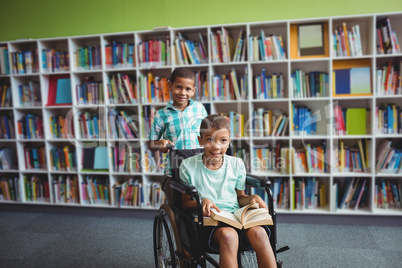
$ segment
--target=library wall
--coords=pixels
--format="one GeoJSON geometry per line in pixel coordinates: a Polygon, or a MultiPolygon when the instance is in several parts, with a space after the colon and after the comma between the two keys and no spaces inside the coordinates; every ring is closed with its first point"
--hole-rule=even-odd
{"type": "Polygon", "coordinates": [[[118,1],[100,0],[96,1],[88,0],[77,0],[63,1],[41,0],[34,1],[26,0],[2,0],[0,6],[2,17],[0,21],[0,41],[9,41],[24,38],[42,38],[96,34],[143,30],[147,30],[160,26],[182,27],[193,26],[275,20],[320,17],[402,11],[402,0],[388,0],[380,3],[376,0],[358,0],[354,1],[342,0],[328,2],[317,0],[306,0],[301,5],[299,0],[277,1],[267,1],[251,0],[246,2],[241,0],[232,0],[216,1],[212,0],[196,1],[177,0],[173,1],[157,0],[151,2],[144,0],[122,0],[118,1]]]}

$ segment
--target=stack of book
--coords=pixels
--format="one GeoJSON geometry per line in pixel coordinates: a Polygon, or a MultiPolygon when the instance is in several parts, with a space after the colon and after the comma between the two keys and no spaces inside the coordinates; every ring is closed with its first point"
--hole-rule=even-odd
{"type": "Polygon", "coordinates": [[[173,49],[174,53],[175,65],[185,65],[204,64],[208,63],[208,58],[203,39],[201,33],[199,33],[199,41],[189,40],[183,35],[179,31],[177,36],[175,37],[175,41],[173,49]]]}
{"type": "Polygon", "coordinates": [[[135,66],[134,44],[124,43],[123,43],[116,41],[112,41],[112,44],[106,45],[105,48],[105,54],[106,68],[110,69],[115,68],[130,68],[135,66]]]}
{"type": "Polygon", "coordinates": [[[78,69],[79,70],[97,70],[102,68],[101,55],[101,47],[99,46],[89,46],[85,47],[79,47],[74,53],[74,61],[75,65],[78,69]]]}
{"type": "Polygon", "coordinates": [[[281,35],[276,35],[272,34],[266,37],[264,32],[262,29],[259,36],[254,36],[250,35],[248,45],[249,43],[249,60],[256,61],[286,60],[286,52],[282,37],[281,35]]]}
{"type": "Polygon", "coordinates": [[[341,26],[336,27],[333,36],[333,50],[337,57],[358,56],[363,56],[360,34],[360,29],[359,25],[353,25],[348,32],[345,21],[341,26]]]}
{"type": "Polygon", "coordinates": [[[58,72],[69,71],[69,63],[70,65],[69,53],[64,51],[57,51],[53,49],[43,49],[42,52],[42,68],[44,72],[58,72]]]}
{"type": "Polygon", "coordinates": [[[234,68],[227,74],[221,75],[214,75],[212,79],[212,96],[213,100],[245,100],[248,95],[248,72],[246,67],[245,71],[245,75],[238,78],[236,71],[234,68]]]}
{"type": "Polygon", "coordinates": [[[115,104],[129,104],[138,102],[137,91],[137,84],[135,78],[126,74],[117,73],[113,75],[107,76],[107,89],[109,102],[115,104]]]}
{"type": "Polygon", "coordinates": [[[385,18],[377,21],[376,27],[377,33],[376,39],[377,49],[377,54],[392,54],[401,53],[401,51],[396,33],[396,32],[392,30],[391,23],[390,19],[387,17],[385,18]]]}
{"type": "Polygon", "coordinates": [[[151,72],[146,75],[141,74],[139,77],[139,88],[141,96],[141,103],[161,103],[170,101],[170,92],[168,82],[168,78],[164,77],[154,76],[151,72]]]}
{"type": "Polygon", "coordinates": [[[146,40],[139,42],[137,46],[138,58],[138,63],[140,68],[150,69],[151,68],[163,66],[171,66],[171,45],[170,38],[167,36],[165,40],[159,39],[152,39],[146,40]]]}
{"type": "Polygon", "coordinates": [[[266,74],[265,68],[263,67],[260,75],[254,76],[253,79],[253,91],[254,99],[270,99],[285,98],[285,91],[284,78],[281,72],[278,74],[274,73],[271,75],[266,74]]]}
{"type": "Polygon", "coordinates": [[[398,95],[402,94],[402,81],[401,77],[402,63],[402,59],[400,59],[398,64],[392,65],[390,61],[387,65],[382,66],[384,67],[377,68],[376,77],[376,90],[378,95],[398,95]]]}
{"type": "Polygon", "coordinates": [[[402,186],[400,180],[392,179],[381,178],[377,178],[376,181],[375,188],[374,203],[377,208],[385,209],[392,208],[402,208],[402,186]]]}
{"type": "Polygon", "coordinates": [[[293,95],[295,98],[324,97],[328,96],[329,90],[329,78],[328,73],[315,71],[313,72],[306,73],[300,70],[295,70],[292,74],[290,83],[293,90],[293,95]]]}
{"type": "Polygon", "coordinates": [[[52,175],[52,190],[53,202],[57,204],[80,204],[79,191],[79,185],[78,180],[76,175],[52,175]]]}
{"type": "Polygon", "coordinates": [[[110,205],[110,199],[109,180],[107,177],[101,176],[84,176],[83,182],[81,183],[83,203],[85,204],[110,205]]]}

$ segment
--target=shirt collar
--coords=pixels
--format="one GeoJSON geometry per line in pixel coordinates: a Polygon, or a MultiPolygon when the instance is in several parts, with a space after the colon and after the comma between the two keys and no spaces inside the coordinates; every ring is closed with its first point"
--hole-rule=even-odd
{"type": "MultiPolygon", "coordinates": [[[[173,101],[169,101],[167,105],[168,110],[169,109],[178,110],[177,108],[173,106],[173,101]]],[[[191,106],[192,104],[193,106],[194,100],[190,99],[189,99],[189,103],[187,107],[191,106]]]]}

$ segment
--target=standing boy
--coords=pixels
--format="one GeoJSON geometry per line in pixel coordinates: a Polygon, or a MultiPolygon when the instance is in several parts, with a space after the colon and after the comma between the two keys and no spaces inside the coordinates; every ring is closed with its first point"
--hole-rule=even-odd
{"type": "MultiPolygon", "coordinates": [[[[199,127],[202,119],[206,117],[207,113],[204,107],[201,103],[196,102],[191,99],[195,93],[195,73],[189,68],[184,67],[182,68],[176,68],[171,75],[169,83],[169,89],[172,99],[165,108],[158,110],[155,116],[153,125],[149,134],[148,148],[152,151],[159,150],[164,153],[170,151],[165,147],[170,144],[174,146],[178,149],[191,149],[198,148],[199,144],[197,138],[199,134],[199,127]]],[[[165,174],[171,174],[169,158],[165,161],[165,174]]]]}
{"type": "MultiPolygon", "coordinates": [[[[206,216],[211,216],[211,209],[215,209],[218,211],[234,212],[238,208],[251,204],[258,203],[260,207],[267,208],[263,200],[257,195],[245,195],[245,189],[246,171],[242,160],[225,154],[229,146],[230,140],[230,124],[226,118],[218,115],[210,115],[201,122],[200,130],[199,143],[204,149],[204,153],[183,160],[180,166],[180,179],[196,187],[202,201],[203,214],[206,216]]],[[[270,231],[265,227],[261,226],[257,226],[244,230],[237,231],[232,226],[219,226],[217,227],[206,227],[209,233],[208,247],[217,252],[219,248],[220,258],[220,267],[237,267],[237,254],[239,246],[249,249],[250,245],[255,250],[259,267],[276,267],[276,263],[267,232],[270,231]]],[[[186,210],[195,210],[197,206],[196,202],[189,195],[183,195],[183,208],[186,210]]]]}

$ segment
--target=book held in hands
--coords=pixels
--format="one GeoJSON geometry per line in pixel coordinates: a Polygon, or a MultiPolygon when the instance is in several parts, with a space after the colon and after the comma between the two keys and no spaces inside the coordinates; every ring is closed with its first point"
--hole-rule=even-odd
{"type": "MultiPolygon", "coordinates": [[[[213,209],[211,211],[211,217],[204,217],[204,226],[217,226],[221,223],[225,223],[236,228],[241,229],[248,229],[255,226],[264,225],[273,225],[273,221],[271,216],[266,208],[259,208],[258,202],[254,204],[250,204],[241,208],[237,210],[233,213],[223,211],[219,212],[213,209]]],[[[194,219],[198,222],[198,217],[194,219]]]]}

